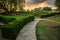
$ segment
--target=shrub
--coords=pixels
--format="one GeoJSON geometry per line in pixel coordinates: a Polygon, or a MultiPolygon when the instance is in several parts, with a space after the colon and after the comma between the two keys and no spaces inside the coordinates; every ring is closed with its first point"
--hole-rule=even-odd
{"type": "Polygon", "coordinates": [[[3,37],[6,38],[10,39],[11,40],[15,40],[19,32],[23,27],[25,25],[29,22],[33,20],[34,20],[34,16],[27,16],[29,17],[20,18],[18,19],[20,20],[16,19],[13,21],[3,26],[2,25],[1,32],[3,37]]]}
{"type": "Polygon", "coordinates": [[[41,15],[41,18],[44,18],[56,15],[59,15],[60,13],[60,12],[56,13],[51,13],[43,15],[41,15]]]}
{"type": "Polygon", "coordinates": [[[13,18],[12,18],[0,16],[0,21],[3,21],[5,24],[10,22],[15,19],[13,18]]]}

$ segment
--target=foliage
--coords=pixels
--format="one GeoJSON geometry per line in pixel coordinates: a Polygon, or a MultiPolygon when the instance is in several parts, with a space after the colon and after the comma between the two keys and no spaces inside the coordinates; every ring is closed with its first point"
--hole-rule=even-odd
{"type": "Polygon", "coordinates": [[[60,27],[60,23],[56,23],[57,21],[60,22],[60,21],[58,21],[60,17],[60,15],[59,15],[49,18],[46,19],[50,19],[50,21],[48,20],[43,20],[38,23],[36,27],[36,31],[37,37],[38,40],[59,40],[60,38],[60,31],[59,33],[60,27]],[[54,21],[51,21],[52,20],[54,21]]]}
{"type": "Polygon", "coordinates": [[[52,17],[50,16],[59,15],[60,13],[60,12],[55,12],[57,13],[53,12],[51,13],[46,13],[41,15],[41,18],[52,17]]]}
{"type": "Polygon", "coordinates": [[[54,20],[60,22],[60,14],[58,15],[53,16],[46,18],[49,19],[54,20]]]}
{"type": "Polygon", "coordinates": [[[60,0],[56,0],[55,3],[55,4],[58,8],[57,7],[57,11],[60,11],[60,0]]]}
{"type": "Polygon", "coordinates": [[[49,7],[44,7],[43,10],[46,11],[51,11],[53,10],[49,7]]]}
{"type": "MultiPolygon", "coordinates": [[[[1,28],[1,32],[3,37],[8,39],[11,40],[15,40],[19,32],[23,27],[25,25],[29,22],[33,20],[34,20],[34,16],[21,16],[23,17],[19,16],[17,17],[13,17],[16,18],[14,21],[10,22],[7,24],[2,26],[1,28]]],[[[10,15],[10,17],[11,17],[11,16],[10,15]]]]}
{"type": "Polygon", "coordinates": [[[9,13],[10,12],[14,12],[18,10],[19,8],[19,11],[25,10],[23,8],[24,5],[23,5],[25,1],[21,0],[0,0],[0,8],[4,9],[5,11],[5,12],[9,13]]]}
{"type": "Polygon", "coordinates": [[[40,17],[41,15],[42,14],[43,14],[42,8],[38,7],[40,8],[36,8],[30,12],[34,12],[32,13],[36,16],[34,17],[40,17]]]}
{"type": "Polygon", "coordinates": [[[6,24],[16,19],[12,18],[11,18],[0,16],[0,21],[2,21],[6,24]]]}
{"type": "Polygon", "coordinates": [[[56,6],[60,8],[60,0],[56,0],[55,2],[56,6]]]}
{"type": "Polygon", "coordinates": [[[41,8],[36,8],[32,11],[34,11],[34,13],[40,13],[42,11],[41,8]]]}

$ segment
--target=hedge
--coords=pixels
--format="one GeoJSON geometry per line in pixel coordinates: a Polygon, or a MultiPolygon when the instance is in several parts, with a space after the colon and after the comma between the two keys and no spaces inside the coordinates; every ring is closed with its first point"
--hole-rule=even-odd
{"type": "Polygon", "coordinates": [[[5,24],[10,22],[16,19],[12,18],[0,16],[0,21],[3,21],[5,24]]]}
{"type": "Polygon", "coordinates": [[[33,20],[34,20],[34,16],[27,16],[29,17],[20,18],[18,21],[17,19],[3,26],[2,25],[1,32],[3,37],[8,39],[11,40],[15,40],[19,32],[23,27],[25,25],[29,22],[33,20]]]}
{"type": "Polygon", "coordinates": [[[44,18],[56,15],[59,15],[60,13],[60,12],[56,13],[52,13],[43,15],[41,15],[41,18],[44,18]]]}

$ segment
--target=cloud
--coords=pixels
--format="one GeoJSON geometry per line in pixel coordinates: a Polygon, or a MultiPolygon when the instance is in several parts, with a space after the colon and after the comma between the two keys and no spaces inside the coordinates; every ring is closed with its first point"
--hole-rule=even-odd
{"type": "Polygon", "coordinates": [[[46,0],[26,0],[27,3],[39,3],[44,1],[46,0]]]}
{"type": "Polygon", "coordinates": [[[46,1],[50,4],[54,5],[55,0],[26,0],[26,3],[40,3],[46,1]]]}
{"type": "Polygon", "coordinates": [[[28,10],[26,9],[32,10],[39,7],[47,7],[47,6],[52,8],[56,8],[54,4],[55,0],[26,0],[27,2],[27,4],[25,4],[25,8],[23,9],[25,9],[28,10]],[[31,3],[33,4],[28,4],[31,3]],[[37,3],[38,3],[38,4],[37,5],[37,3]]]}
{"type": "Polygon", "coordinates": [[[49,4],[54,5],[55,0],[46,0],[49,4]]]}

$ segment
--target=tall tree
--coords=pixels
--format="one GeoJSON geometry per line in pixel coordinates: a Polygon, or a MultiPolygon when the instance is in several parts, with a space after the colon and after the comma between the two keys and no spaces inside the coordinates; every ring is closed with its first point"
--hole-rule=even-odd
{"type": "Polygon", "coordinates": [[[0,0],[0,8],[6,10],[4,11],[9,12],[8,7],[8,1],[6,0],[0,0]]]}
{"type": "Polygon", "coordinates": [[[23,2],[24,4],[25,0],[0,0],[0,8],[4,9],[6,13],[7,12],[15,12],[18,8],[19,6],[20,10],[23,10],[23,2]]]}
{"type": "Polygon", "coordinates": [[[10,10],[11,12],[16,11],[17,7],[17,1],[19,0],[10,0],[10,10]]]}
{"type": "Polygon", "coordinates": [[[18,6],[20,11],[24,11],[23,7],[24,7],[25,0],[18,0],[18,6]]]}
{"type": "Polygon", "coordinates": [[[56,10],[60,10],[60,0],[56,0],[55,3],[55,5],[59,8],[56,10]]]}
{"type": "Polygon", "coordinates": [[[55,2],[56,6],[60,8],[60,0],[56,0],[55,2]]]}

